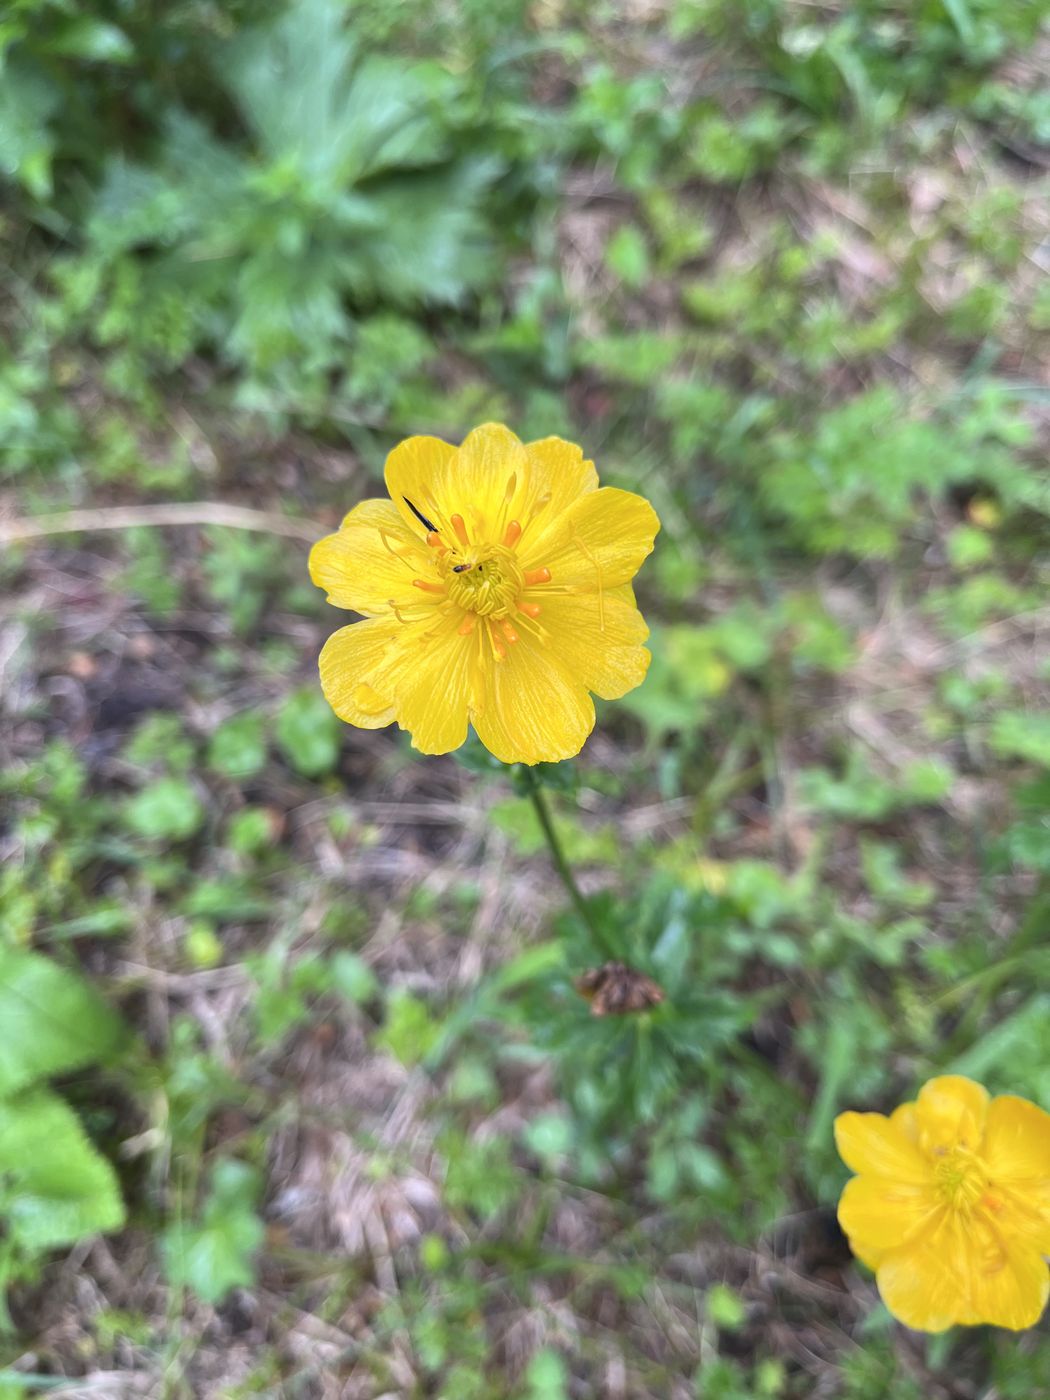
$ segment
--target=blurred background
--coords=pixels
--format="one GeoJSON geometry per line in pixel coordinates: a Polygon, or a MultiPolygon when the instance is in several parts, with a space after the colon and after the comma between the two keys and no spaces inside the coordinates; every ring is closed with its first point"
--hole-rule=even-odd
{"type": "Polygon", "coordinates": [[[502,1400],[1039,1400],[1048,1393],[1050,1330],[911,1335],[892,1322],[837,1230],[836,1111],[891,1108],[945,1069],[1050,1105],[1050,611],[1047,607],[1050,97],[1046,0],[95,0],[9,0],[0,14],[0,1256],[2,1400],[33,1396],[502,1400]],[[595,1018],[573,980],[602,959],[556,889],[528,798],[481,750],[421,759],[400,732],[345,729],[320,698],[315,656],[344,617],[307,580],[307,546],[380,485],[384,454],[414,432],[458,439],[486,419],[580,442],[606,481],[647,494],[664,528],[638,583],[654,656],[647,684],[601,714],[579,763],[548,770],[558,828],[609,940],[667,995],[653,1012],[595,1018]]]}

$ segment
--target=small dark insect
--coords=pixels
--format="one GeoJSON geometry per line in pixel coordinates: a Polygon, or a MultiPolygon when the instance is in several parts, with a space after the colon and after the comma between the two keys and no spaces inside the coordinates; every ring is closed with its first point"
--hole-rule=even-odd
{"type": "Polygon", "coordinates": [[[591,1014],[597,1016],[621,1015],[646,1010],[664,1001],[664,991],[654,980],[621,962],[610,961],[597,968],[587,970],[574,980],[575,989],[591,1004],[591,1014]]]}
{"type": "Polygon", "coordinates": [[[424,525],[429,532],[438,533],[436,528],[419,510],[407,497],[403,496],[403,499],[417,519],[424,525]]]}
{"type": "Polygon", "coordinates": [[[470,568],[470,564],[460,564],[458,565],[454,565],[452,571],[456,573],[464,572],[470,568]]]}

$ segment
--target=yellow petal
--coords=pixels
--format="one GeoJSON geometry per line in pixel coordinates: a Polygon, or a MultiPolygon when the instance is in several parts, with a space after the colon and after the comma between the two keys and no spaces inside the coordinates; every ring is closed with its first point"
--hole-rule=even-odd
{"type": "Polygon", "coordinates": [[[985,1127],[983,1155],[991,1175],[997,1179],[1043,1180],[1050,1186],[1050,1115],[1035,1104],[1016,1096],[1002,1096],[994,1099],[989,1107],[985,1127]]]}
{"type": "Polygon", "coordinates": [[[954,1324],[973,1325],[986,1324],[1017,1330],[1032,1326],[1043,1313],[1050,1290],[1050,1269],[1034,1249],[1005,1239],[983,1216],[956,1212],[945,1208],[936,1226],[924,1232],[916,1243],[889,1252],[880,1263],[877,1272],[878,1289],[891,1313],[908,1326],[924,1331],[941,1331],[954,1324]]]}
{"type": "Polygon", "coordinates": [[[635,605],[631,589],[628,585],[602,594],[548,595],[542,604],[539,621],[549,634],[549,646],[568,672],[573,675],[587,688],[605,699],[616,699],[639,685],[644,678],[651,660],[650,653],[641,645],[649,635],[649,629],[635,605]]]}
{"type": "Polygon", "coordinates": [[[939,1203],[932,1184],[914,1184],[877,1176],[862,1175],[853,1178],[847,1183],[838,1206],[838,1220],[854,1252],[872,1267],[876,1267],[884,1252],[901,1246],[913,1240],[932,1224],[939,1210],[939,1203]]]}
{"type": "MultiPolygon", "coordinates": [[[[520,552],[524,568],[545,567],[551,570],[553,584],[596,592],[629,583],[651,550],[660,523],[651,505],[641,496],[615,488],[604,487],[581,496],[542,536],[525,534],[520,552]]],[[[528,593],[531,600],[542,601],[542,585],[528,593]]]]}
{"type": "Polygon", "coordinates": [[[510,515],[528,526],[533,539],[540,537],[580,497],[598,489],[598,477],[593,462],[585,460],[581,447],[557,437],[547,437],[524,445],[528,463],[527,482],[521,486],[512,503],[510,515]]]}
{"type": "Polygon", "coordinates": [[[526,763],[555,762],[578,754],[594,725],[594,706],[588,694],[548,650],[522,632],[519,642],[507,646],[505,659],[497,662],[489,656],[479,672],[480,682],[470,716],[481,742],[501,761],[526,763]]]}
{"type": "Polygon", "coordinates": [[[405,502],[410,501],[435,525],[434,513],[440,509],[438,502],[446,484],[447,475],[458,449],[440,439],[428,436],[414,436],[403,441],[387,456],[385,467],[385,481],[391,500],[414,538],[425,540],[427,530],[405,502]]]}
{"type": "Polygon", "coordinates": [[[320,654],[319,667],[322,688],[326,698],[340,719],[362,728],[381,728],[394,720],[394,708],[371,683],[394,640],[398,627],[396,621],[373,619],[360,622],[341,629],[329,638],[320,654]]]}
{"type": "Polygon", "coordinates": [[[520,521],[521,507],[517,504],[531,479],[525,447],[513,432],[500,423],[486,423],[472,430],[463,441],[447,478],[446,499],[441,502],[446,511],[462,514],[472,535],[493,536],[502,511],[508,520],[517,516],[520,521]]]}
{"type": "Polygon", "coordinates": [[[908,1140],[917,1146],[919,1145],[919,1128],[916,1113],[916,1106],[914,1102],[906,1102],[893,1111],[890,1115],[890,1122],[903,1133],[908,1140]]]}
{"type": "Polygon", "coordinates": [[[967,1294],[969,1311],[965,1321],[996,1326],[1012,1330],[1021,1330],[1033,1326],[1041,1317],[1050,1295],[1050,1269],[1039,1251],[1028,1243],[1007,1238],[998,1230],[978,1219],[974,1222],[970,1250],[967,1294]]]}
{"type": "Polygon", "coordinates": [[[984,1204],[996,1226],[1009,1237],[1025,1240],[1042,1254],[1050,1255],[1050,1115],[1034,1104],[1015,1096],[1003,1096],[993,1100],[989,1108],[982,1155],[991,1181],[984,1204]]]}
{"type": "Polygon", "coordinates": [[[891,1314],[908,1327],[929,1332],[940,1332],[960,1322],[974,1320],[964,1289],[965,1278],[964,1255],[960,1247],[954,1219],[945,1209],[940,1224],[924,1234],[916,1245],[896,1249],[885,1254],[877,1267],[876,1280],[880,1295],[891,1314]]]}
{"type": "Polygon", "coordinates": [[[458,616],[430,627],[405,627],[405,638],[394,661],[388,663],[384,673],[384,682],[392,692],[398,725],[411,734],[414,748],[428,754],[444,754],[457,748],[466,740],[471,682],[475,667],[476,638],[458,635],[458,616]]]}
{"type": "Polygon", "coordinates": [[[976,1151],[980,1144],[989,1102],[988,1092],[974,1081],[962,1076],[941,1076],[927,1082],[918,1093],[915,1109],[920,1145],[927,1152],[939,1147],[964,1146],[976,1151]]]}
{"type": "Polygon", "coordinates": [[[389,613],[389,600],[400,602],[413,600],[412,581],[429,567],[426,548],[408,530],[391,501],[378,499],[361,502],[344,518],[339,531],[324,538],[313,546],[309,559],[310,576],[317,586],[326,590],[329,602],[336,606],[367,614],[389,613]]]}
{"type": "Polygon", "coordinates": [[[427,531],[405,502],[410,500],[450,546],[455,547],[456,536],[451,517],[460,515],[471,543],[480,538],[494,543],[512,518],[524,524],[525,514],[540,491],[531,474],[524,444],[504,425],[488,422],[471,431],[458,449],[435,438],[418,437],[405,440],[387,457],[386,484],[396,506],[421,539],[427,531]]]}
{"type": "Polygon", "coordinates": [[[834,1127],[836,1146],[840,1156],[852,1171],[915,1185],[922,1185],[930,1180],[930,1169],[927,1161],[898,1125],[882,1114],[847,1112],[836,1117],[834,1127]]]}

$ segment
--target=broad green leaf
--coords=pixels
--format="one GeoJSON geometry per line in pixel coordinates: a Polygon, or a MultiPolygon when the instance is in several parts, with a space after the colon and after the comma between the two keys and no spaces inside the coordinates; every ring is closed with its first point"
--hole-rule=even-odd
{"type": "Polygon", "coordinates": [[[124,1035],[121,1021],[83,977],[32,951],[0,949],[0,1099],[40,1079],[110,1057],[124,1035]]]}
{"type": "Polygon", "coordinates": [[[172,1285],[189,1287],[200,1297],[211,1304],[221,1301],[233,1287],[250,1285],[254,1279],[254,1256],[263,1241],[265,1230],[254,1209],[260,1188],[258,1174],[248,1164],[232,1159],[225,1159],[216,1164],[212,1174],[211,1190],[198,1221],[185,1221],[172,1224],[162,1237],[161,1244],[168,1280],[172,1285]]]}
{"type": "Polygon", "coordinates": [[[75,1114],[59,1097],[44,1089],[36,1089],[0,1102],[0,1217],[10,1238],[25,1249],[34,1251],[66,1245],[96,1233],[117,1230],[124,1224],[125,1214],[115,1173],[86,1136],[75,1114]]]}
{"type": "Polygon", "coordinates": [[[51,192],[50,166],[54,142],[48,122],[60,100],[57,90],[38,69],[8,61],[0,79],[0,178],[17,178],[36,198],[46,198],[51,192]]]}

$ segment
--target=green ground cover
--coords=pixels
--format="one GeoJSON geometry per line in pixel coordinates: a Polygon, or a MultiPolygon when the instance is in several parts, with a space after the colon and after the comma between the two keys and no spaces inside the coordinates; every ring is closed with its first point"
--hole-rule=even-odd
{"type": "Polygon", "coordinates": [[[711,1400],[1040,1400],[1050,1389],[1050,1329],[917,1336],[892,1323],[836,1227],[834,1205],[847,1175],[830,1137],[837,1111],[894,1107],[932,1073],[956,1071],[1050,1107],[1050,692],[1047,429],[1050,400],[1050,92],[1044,0],[623,0],[293,1],[14,0],[0,15],[0,1064],[0,1397],[69,1396],[711,1400]],[[384,454],[409,433],[460,437],[485,419],[582,443],[606,481],[648,495],[664,525],[637,592],[654,634],[646,685],[601,712],[580,762],[545,772],[558,829],[608,941],[667,991],[651,1015],[596,1019],[573,983],[603,957],[554,884],[526,791],[478,748],[422,759],[400,733],[347,730],[319,696],[315,656],[342,618],[307,580],[307,545],[380,487],[384,454]]]}

